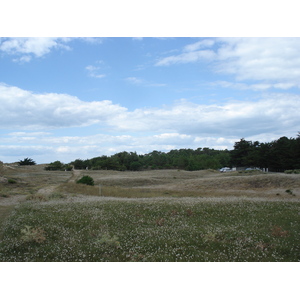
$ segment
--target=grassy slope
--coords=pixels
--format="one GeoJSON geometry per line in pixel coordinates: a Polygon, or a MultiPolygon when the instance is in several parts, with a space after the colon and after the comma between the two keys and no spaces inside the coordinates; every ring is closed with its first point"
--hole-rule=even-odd
{"type": "Polygon", "coordinates": [[[227,201],[176,200],[143,200],[111,201],[76,203],[64,203],[54,204],[50,202],[23,204],[11,218],[10,223],[6,225],[4,238],[0,248],[0,261],[300,261],[300,229],[299,218],[300,206],[299,202],[245,201],[227,201]]]}
{"type": "Polygon", "coordinates": [[[45,172],[41,166],[32,166],[6,170],[5,176],[17,180],[16,184],[2,184],[0,196],[0,218],[2,212],[2,220],[10,215],[12,206],[7,206],[17,195],[31,195],[7,220],[4,230],[3,240],[0,245],[0,261],[299,261],[299,231],[299,215],[300,175],[277,174],[233,173],[223,174],[213,171],[200,171],[192,172],[172,170],[147,171],[143,172],[84,171],[80,174],[93,176],[97,187],[89,187],[70,182],[72,172],[45,172]],[[84,203],[73,203],[78,194],[99,196],[99,184],[102,195],[124,197],[122,201],[104,201],[106,198],[83,196],[84,203]],[[125,200],[131,197],[151,197],[147,200],[125,200]],[[37,194],[45,191],[51,192],[49,196],[37,194]],[[159,200],[154,198],[168,196],[159,200]],[[248,200],[240,201],[246,196],[248,200]],[[6,206],[1,205],[5,200],[6,206]],[[198,198],[184,198],[188,196],[198,198]]]}

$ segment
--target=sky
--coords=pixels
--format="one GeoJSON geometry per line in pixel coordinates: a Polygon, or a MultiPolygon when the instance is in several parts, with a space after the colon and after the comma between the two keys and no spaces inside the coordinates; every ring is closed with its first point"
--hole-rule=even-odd
{"type": "Polygon", "coordinates": [[[282,136],[295,137],[300,129],[299,107],[300,99],[300,38],[204,37],[172,37],[168,38],[110,37],[99,38],[7,37],[0,40],[0,160],[9,163],[29,157],[39,163],[48,163],[58,160],[66,163],[78,158],[84,159],[126,151],[144,154],[155,150],[168,152],[173,149],[207,147],[217,149],[232,149],[235,142],[243,138],[254,141],[269,142],[282,136]]]}

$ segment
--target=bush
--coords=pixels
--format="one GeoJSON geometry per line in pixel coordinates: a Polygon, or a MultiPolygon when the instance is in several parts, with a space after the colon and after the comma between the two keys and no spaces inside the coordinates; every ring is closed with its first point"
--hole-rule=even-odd
{"type": "Polygon", "coordinates": [[[14,179],[8,179],[8,183],[13,184],[17,183],[18,182],[14,179]]]}
{"type": "Polygon", "coordinates": [[[296,169],[294,170],[288,170],[284,171],[284,173],[289,174],[300,174],[300,169],[296,169]]]}
{"type": "Polygon", "coordinates": [[[85,175],[87,176],[84,176],[80,179],[75,182],[79,184],[84,184],[94,186],[94,181],[92,177],[85,175]]]}
{"type": "Polygon", "coordinates": [[[46,169],[44,170],[51,171],[70,171],[72,170],[72,166],[69,164],[63,164],[63,163],[59,161],[56,161],[51,163],[43,169],[46,169]]]}

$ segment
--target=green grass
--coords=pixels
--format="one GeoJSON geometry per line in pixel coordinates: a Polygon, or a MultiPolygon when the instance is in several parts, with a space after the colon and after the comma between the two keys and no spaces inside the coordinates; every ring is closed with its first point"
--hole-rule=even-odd
{"type": "Polygon", "coordinates": [[[192,261],[300,261],[300,226],[299,221],[300,203],[294,202],[248,201],[213,201],[149,200],[125,200],[123,201],[107,201],[76,203],[67,203],[56,204],[49,202],[40,202],[24,203],[18,206],[4,224],[2,241],[0,243],[0,261],[114,261],[150,261],[158,262],[169,261],[173,262],[192,261]]]}
{"type": "Polygon", "coordinates": [[[2,226],[5,220],[9,215],[12,211],[13,210],[13,206],[6,206],[0,205],[0,239],[2,235],[2,226]]]}

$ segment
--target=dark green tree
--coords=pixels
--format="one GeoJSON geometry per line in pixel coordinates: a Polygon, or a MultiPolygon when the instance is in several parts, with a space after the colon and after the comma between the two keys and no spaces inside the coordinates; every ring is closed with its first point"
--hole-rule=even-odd
{"type": "Polygon", "coordinates": [[[241,167],[253,166],[257,167],[259,163],[259,142],[246,141],[243,137],[240,141],[235,143],[234,148],[231,152],[231,164],[232,166],[241,167]]]}
{"type": "Polygon", "coordinates": [[[36,165],[36,162],[32,160],[34,159],[29,158],[25,158],[24,160],[20,160],[18,163],[20,164],[18,165],[36,165]]]}

